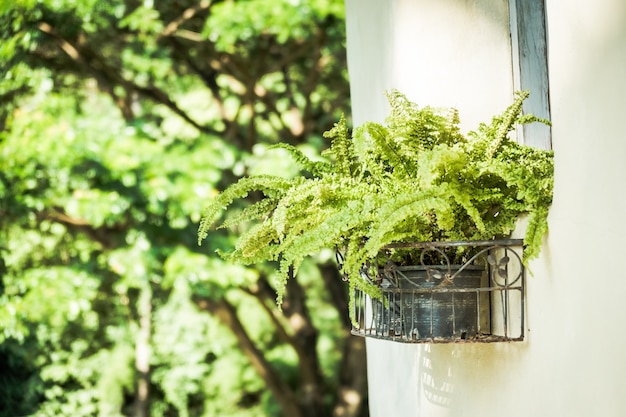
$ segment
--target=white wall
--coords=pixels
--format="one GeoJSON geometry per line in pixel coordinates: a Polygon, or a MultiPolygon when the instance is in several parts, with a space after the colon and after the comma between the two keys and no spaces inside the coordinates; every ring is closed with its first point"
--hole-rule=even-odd
{"type": "Polygon", "coordinates": [[[473,128],[481,121],[489,120],[493,114],[505,108],[512,100],[512,73],[508,23],[507,0],[458,1],[452,0],[346,0],[348,35],[348,61],[351,84],[354,123],[359,124],[365,120],[382,120],[388,114],[384,90],[397,88],[420,105],[455,107],[459,109],[464,128],[473,128]]]}
{"type": "MultiPolygon", "coordinates": [[[[626,3],[622,0],[547,0],[549,67],[555,160],[555,199],[550,215],[550,232],[540,258],[530,266],[535,274],[527,280],[527,340],[522,343],[457,345],[407,345],[367,340],[371,417],[440,416],[625,416],[626,410],[626,278],[623,273],[621,245],[626,237],[626,135],[623,128],[626,109],[626,3]]],[[[396,87],[421,104],[457,106],[468,129],[503,109],[511,100],[512,88],[507,0],[346,0],[348,19],[348,55],[355,125],[369,119],[382,121],[387,111],[383,90],[396,87]]]]}

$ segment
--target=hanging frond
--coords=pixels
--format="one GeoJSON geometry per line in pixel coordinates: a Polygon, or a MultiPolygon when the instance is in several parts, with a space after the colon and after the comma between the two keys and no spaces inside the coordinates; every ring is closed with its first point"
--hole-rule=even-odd
{"type": "MultiPolygon", "coordinates": [[[[375,155],[377,161],[382,162],[383,166],[389,171],[399,171],[399,175],[410,176],[411,168],[406,159],[402,153],[400,145],[385,127],[377,123],[368,122],[355,131],[355,137],[359,138],[367,136],[369,138],[368,142],[371,146],[370,151],[370,155],[375,155]]],[[[381,169],[375,172],[378,176],[382,175],[383,170],[381,169]]],[[[379,167],[374,165],[375,169],[379,167]]]]}
{"type": "Polygon", "coordinates": [[[224,220],[224,222],[217,227],[224,230],[246,222],[251,222],[263,219],[271,215],[280,200],[267,197],[266,198],[246,207],[240,212],[224,220]]]}
{"type": "Polygon", "coordinates": [[[282,149],[288,152],[299,166],[301,170],[309,172],[314,176],[318,177],[331,171],[332,165],[325,161],[313,161],[308,157],[299,149],[289,144],[284,143],[280,143],[271,146],[267,149],[282,149]]]}
{"type": "Polygon", "coordinates": [[[335,162],[335,169],[339,174],[350,177],[353,173],[356,165],[355,156],[352,139],[349,134],[346,118],[343,114],[339,121],[335,124],[333,128],[323,134],[324,138],[332,140],[330,148],[324,151],[321,155],[330,157],[335,162]]]}
{"type": "Polygon", "coordinates": [[[220,194],[214,198],[205,209],[199,226],[198,237],[198,245],[206,238],[210,229],[216,221],[218,216],[235,200],[247,197],[250,192],[255,191],[260,191],[270,198],[276,198],[284,194],[295,182],[299,182],[300,179],[291,180],[273,176],[259,175],[261,176],[245,177],[230,186],[220,194]]]}

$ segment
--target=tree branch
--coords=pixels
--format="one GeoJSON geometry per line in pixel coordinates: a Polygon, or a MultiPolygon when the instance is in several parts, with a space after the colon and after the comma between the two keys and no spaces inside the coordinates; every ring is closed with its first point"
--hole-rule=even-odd
{"type": "MultiPolygon", "coordinates": [[[[176,38],[170,37],[169,41],[172,47],[172,52],[179,58],[188,65],[191,70],[202,80],[205,85],[212,93],[221,116],[225,123],[231,122],[227,116],[219,86],[217,80],[218,71],[211,67],[204,69],[192,59],[191,55],[185,52],[186,50],[184,44],[176,38]]],[[[217,51],[211,51],[215,53],[217,51]]]]}
{"type": "Polygon", "coordinates": [[[337,395],[337,400],[333,408],[332,417],[358,417],[367,412],[368,385],[366,367],[366,355],[365,342],[364,338],[351,335],[347,331],[345,336],[339,375],[339,385],[337,395]]]}
{"type": "Polygon", "coordinates": [[[305,292],[295,277],[291,276],[287,281],[285,299],[282,306],[285,315],[294,331],[293,340],[295,349],[298,354],[302,393],[302,403],[308,417],[326,415],[323,403],[322,393],[323,381],[317,348],[318,336],[319,332],[312,322],[306,303],[305,292]]]}
{"type": "Polygon", "coordinates": [[[120,232],[126,229],[127,224],[120,224],[113,227],[96,227],[84,219],[76,218],[69,216],[60,208],[51,208],[37,213],[38,220],[48,220],[59,223],[76,232],[82,232],[91,239],[101,244],[102,247],[110,249],[116,247],[115,232],[120,232]]]}
{"type": "Polygon", "coordinates": [[[137,376],[134,409],[134,417],[150,417],[150,406],[149,402],[150,392],[150,376],[151,372],[150,361],[150,348],[152,333],[152,291],[148,282],[146,282],[140,293],[137,303],[137,308],[139,316],[138,321],[139,328],[135,336],[135,365],[137,376]]]}
{"type": "Polygon", "coordinates": [[[261,306],[266,312],[277,331],[279,338],[286,343],[293,346],[293,338],[288,333],[285,328],[283,321],[280,319],[278,310],[275,306],[276,294],[270,286],[266,279],[265,275],[261,275],[257,281],[255,286],[251,287],[247,287],[240,288],[246,293],[258,299],[261,306]]]}
{"type": "Polygon", "coordinates": [[[225,326],[231,330],[237,339],[241,349],[257,372],[265,382],[283,411],[283,415],[291,417],[306,417],[299,405],[296,396],[290,388],[280,377],[271,366],[262,353],[257,347],[246,331],[238,317],[235,308],[224,298],[217,300],[203,297],[195,296],[194,300],[199,308],[209,312],[221,321],[225,326]]]}
{"type": "Polygon", "coordinates": [[[306,100],[304,108],[302,111],[303,134],[305,137],[309,135],[312,130],[314,125],[312,122],[312,94],[315,90],[320,76],[320,62],[322,58],[321,48],[325,41],[326,35],[324,31],[319,28],[316,30],[317,34],[313,43],[313,54],[312,61],[313,63],[305,82],[303,86],[303,94],[306,100]]]}
{"type": "MultiPolygon", "coordinates": [[[[299,137],[300,129],[299,130],[300,122],[296,126],[292,125],[288,125],[283,119],[283,115],[276,107],[278,99],[277,95],[264,89],[257,84],[254,90],[255,95],[259,101],[266,106],[268,115],[265,119],[269,119],[269,114],[275,115],[280,124],[276,129],[281,138],[290,136],[294,137],[299,137]]],[[[292,113],[294,110],[298,112],[297,106],[294,103],[292,107],[292,113]]],[[[288,87],[286,91],[290,91],[288,87]]],[[[293,141],[291,141],[294,145],[293,141]]]]}
{"type": "Polygon", "coordinates": [[[80,47],[63,38],[48,22],[41,22],[37,25],[38,29],[52,37],[57,43],[64,53],[73,61],[97,79],[98,81],[109,85],[111,91],[113,91],[112,85],[121,85],[128,95],[134,91],[152,100],[164,105],[197,129],[202,132],[215,134],[219,135],[222,132],[215,132],[211,128],[202,125],[195,121],[172,100],[170,98],[168,94],[154,85],[149,85],[145,87],[140,86],[135,83],[124,78],[121,74],[120,70],[110,67],[94,50],[85,46],[80,47]]]}
{"type": "Polygon", "coordinates": [[[181,16],[171,21],[163,30],[159,35],[159,37],[171,36],[177,32],[181,26],[187,21],[191,19],[200,11],[209,9],[212,5],[212,2],[208,0],[203,0],[194,6],[188,8],[183,12],[181,16]]]}
{"type": "MultiPolygon", "coordinates": [[[[357,417],[367,410],[366,404],[368,395],[365,342],[363,338],[351,335],[347,330],[343,339],[342,356],[339,373],[339,384],[336,402],[333,409],[333,417],[357,417]]],[[[330,262],[319,266],[325,286],[328,290],[332,304],[337,309],[343,328],[349,329],[351,325],[348,309],[348,301],[347,284],[343,282],[336,266],[330,262]]]]}

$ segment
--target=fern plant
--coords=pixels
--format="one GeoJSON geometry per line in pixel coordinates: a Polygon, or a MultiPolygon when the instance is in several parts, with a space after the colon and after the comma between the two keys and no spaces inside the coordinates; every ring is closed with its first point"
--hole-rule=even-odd
{"type": "Polygon", "coordinates": [[[519,217],[526,214],[529,219],[525,240],[525,258],[530,259],[538,254],[543,236],[547,230],[547,213],[552,200],[553,172],[553,152],[521,145],[507,137],[517,124],[546,121],[520,112],[528,92],[517,93],[514,102],[502,114],[465,136],[460,133],[458,113],[454,110],[441,111],[430,107],[419,107],[396,90],[387,94],[392,111],[384,124],[369,122],[355,129],[351,135],[344,117],[325,135],[331,146],[321,154],[327,158],[322,162],[309,159],[296,148],[285,144],[277,145],[289,152],[302,168],[301,175],[291,179],[269,176],[245,177],[222,192],[207,207],[199,229],[199,244],[234,201],[246,197],[251,191],[260,191],[264,198],[244,209],[239,215],[222,222],[221,227],[231,227],[243,222],[252,222],[253,226],[240,236],[233,251],[221,255],[231,260],[247,264],[269,261],[278,261],[281,280],[277,289],[280,304],[288,276],[295,275],[304,258],[325,248],[341,248],[345,259],[341,269],[351,288],[359,288],[376,298],[379,289],[359,273],[388,244],[403,242],[453,240],[483,240],[506,237],[512,232],[519,217]]]}

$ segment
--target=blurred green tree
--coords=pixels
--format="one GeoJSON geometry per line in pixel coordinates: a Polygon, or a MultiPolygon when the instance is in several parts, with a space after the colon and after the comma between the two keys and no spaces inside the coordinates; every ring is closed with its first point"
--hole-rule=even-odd
{"type": "Polygon", "coordinates": [[[350,336],[345,289],[327,252],[305,266],[297,280],[291,280],[282,310],[276,309],[272,265],[249,268],[228,264],[212,254],[234,240],[225,230],[212,235],[206,248],[196,246],[196,227],[203,208],[212,195],[248,172],[267,172],[291,175],[295,168],[280,150],[266,151],[267,146],[280,141],[291,143],[310,155],[325,145],[321,136],[349,105],[345,49],[343,3],[339,0],[138,1],[134,0],[0,0],[0,245],[0,416],[32,415],[41,416],[359,416],[367,414],[364,341],[350,336]]]}

